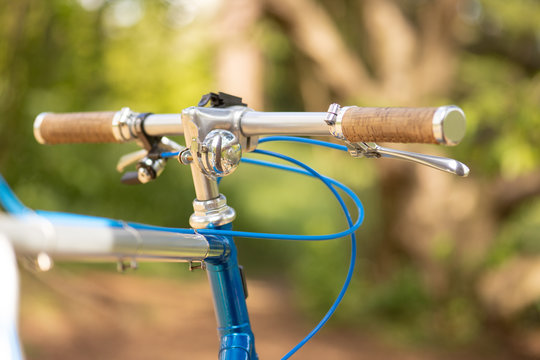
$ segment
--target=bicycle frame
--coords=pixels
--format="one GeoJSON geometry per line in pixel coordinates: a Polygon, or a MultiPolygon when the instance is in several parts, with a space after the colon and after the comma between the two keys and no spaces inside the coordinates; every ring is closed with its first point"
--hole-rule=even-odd
{"type": "MultiPolygon", "coordinates": [[[[260,135],[282,134],[295,135],[332,135],[345,142],[347,146],[331,144],[327,146],[349,151],[352,156],[379,157],[383,156],[409,160],[463,176],[469,172],[466,166],[454,160],[387,149],[371,143],[351,143],[342,136],[341,120],[349,109],[333,103],[327,113],[265,113],[253,111],[240,102],[221,107],[191,107],[184,110],[181,115],[136,114],[125,108],[119,112],[94,114],[94,120],[105,126],[98,135],[114,142],[137,141],[145,150],[120,159],[119,168],[123,169],[128,162],[138,161],[137,181],[144,183],[158,177],[169,155],[176,156],[181,163],[190,166],[196,197],[193,202],[194,212],[189,219],[191,227],[197,230],[163,228],[108,219],[29,210],[19,201],[0,176],[0,204],[16,217],[0,217],[0,234],[9,237],[16,253],[37,257],[37,267],[50,267],[50,256],[70,260],[112,260],[120,263],[142,261],[185,261],[205,267],[211,287],[220,341],[219,360],[258,360],[245,299],[247,295],[245,284],[231,231],[236,214],[219,191],[219,178],[232,173],[240,161],[241,152],[255,151],[260,135]],[[186,146],[180,146],[164,136],[184,134],[186,146]],[[73,242],[74,236],[85,241],[73,242]],[[219,230],[212,233],[204,229],[219,230]]],[[[458,138],[460,131],[443,127],[443,121],[451,113],[453,123],[464,126],[461,110],[451,106],[419,111],[434,118],[427,118],[427,133],[433,128],[434,140],[440,143],[452,143],[454,139],[444,135],[443,130],[458,138]]],[[[59,126],[46,122],[47,113],[38,116],[34,125],[35,135],[39,142],[46,143],[48,139],[62,139],[63,133],[54,133],[59,126]],[[53,136],[41,130],[43,123],[45,129],[52,130],[53,136]]],[[[347,217],[349,230],[331,236],[321,235],[316,241],[351,235],[354,249],[354,231],[360,226],[363,215],[360,210],[357,222],[353,225],[345,205],[327,178],[312,172],[335,193],[347,217]]],[[[354,267],[353,255],[347,280],[335,304],[336,308],[345,291],[354,267]]],[[[408,110],[398,109],[395,114],[408,114],[408,110]]],[[[91,136],[83,132],[78,133],[81,137],[91,136]]],[[[66,119],[56,118],[61,123],[66,119]]]]}
{"type": "MultiPolygon", "coordinates": [[[[247,296],[238,263],[236,249],[233,238],[229,237],[224,239],[228,244],[231,251],[228,256],[217,260],[208,260],[206,268],[211,287],[220,340],[219,359],[227,360],[254,359],[258,359],[255,349],[254,337],[251,327],[247,307],[245,300],[247,296]]],[[[232,226],[225,226],[228,230],[232,226]]]]}
{"type": "MultiPolygon", "coordinates": [[[[155,228],[151,230],[138,229],[125,222],[101,218],[46,212],[34,212],[23,206],[4,183],[0,188],[0,201],[9,211],[18,209],[17,218],[9,216],[0,216],[0,228],[2,232],[0,239],[0,245],[9,246],[2,254],[9,259],[2,262],[3,273],[11,279],[12,289],[8,293],[12,304],[5,312],[11,315],[11,319],[1,326],[5,330],[3,339],[10,339],[9,345],[0,350],[2,354],[11,353],[10,358],[17,359],[22,358],[16,330],[16,313],[13,309],[18,300],[17,278],[17,269],[13,254],[36,256],[45,255],[60,259],[80,261],[97,260],[104,261],[171,261],[204,262],[211,288],[220,338],[219,359],[257,359],[254,342],[245,299],[244,282],[242,278],[237,259],[236,248],[232,237],[223,237],[183,234],[155,228]],[[8,236],[16,248],[10,249],[10,242],[1,240],[8,236]],[[13,260],[9,261],[11,251],[13,260]]],[[[223,230],[231,230],[231,225],[224,225],[223,230]]],[[[35,263],[39,267],[45,264],[35,263]]]]}

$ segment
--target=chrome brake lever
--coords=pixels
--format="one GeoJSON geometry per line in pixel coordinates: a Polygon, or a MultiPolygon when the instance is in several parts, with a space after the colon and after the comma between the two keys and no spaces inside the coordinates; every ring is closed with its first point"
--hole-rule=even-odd
{"type": "Polygon", "coordinates": [[[134,163],[137,163],[136,170],[138,171],[125,173],[121,180],[124,184],[132,184],[147,183],[158,177],[164,169],[167,159],[161,157],[161,152],[166,151],[180,152],[186,148],[163,136],[156,145],[151,148],[142,149],[135,152],[129,153],[121,157],[118,162],[116,168],[118,172],[123,172],[125,168],[134,163]]]}
{"type": "MultiPolygon", "coordinates": [[[[117,164],[116,168],[118,172],[123,172],[125,168],[132,164],[140,161],[144,158],[149,154],[149,149],[142,149],[137,151],[123,155],[119,160],[117,164]]],[[[169,151],[180,152],[186,148],[171,140],[163,136],[159,144],[159,148],[165,151],[169,151]]]]}
{"type": "Polygon", "coordinates": [[[344,142],[348,149],[351,156],[356,157],[376,158],[385,157],[405,160],[428,166],[440,170],[464,177],[468,176],[470,171],[466,165],[456,160],[442,157],[421,154],[403,151],[382,147],[374,143],[360,142],[356,143],[352,143],[346,140],[341,129],[340,110],[344,110],[336,103],[330,105],[328,111],[324,120],[329,127],[330,133],[338,139],[344,142]]]}
{"type": "Polygon", "coordinates": [[[356,157],[377,158],[382,157],[399,159],[413,162],[424,165],[460,176],[465,177],[469,175],[470,170],[466,165],[456,160],[447,158],[404,151],[382,147],[374,143],[367,143],[363,142],[354,144],[346,142],[351,156],[356,157]]]}
{"type": "Polygon", "coordinates": [[[168,138],[164,136],[161,139],[160,144],[159,146],[165,150],[170,151],[176,152],[176,151],[180,152],[184,150],[186,148],[185,147],[168,138]]]}
{"type": "Polygon", "coordinates": [[[144,158],[148,154],[148,150],[142,149],[137,151],[130,153],[121,156],[117,163],[116,168],[117,172],[122,172],[126,169],[125,168],[132,164],[137,162],[144,158]]]}

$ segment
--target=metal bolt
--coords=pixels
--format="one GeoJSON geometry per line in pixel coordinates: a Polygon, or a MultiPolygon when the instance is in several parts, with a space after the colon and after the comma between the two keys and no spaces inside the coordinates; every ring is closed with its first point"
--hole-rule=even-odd
{"type": "Polygon", "coordinates": [[[340,105],[336,103],[334,103],[330,105],[325,118],[324,121],[330,126],[334,125],[336,122],[336,118],[338,114],[340,109],[340,105]]]}
{"type": "Polygon", "coordinates": [[[193,157],[190,150],[186,148],[187,149],[182,150],[178,156],[178,160],[181,164],[188,165],[193,161],[193,157]]]}
{"type": "Polygon", "coordinates": [[[198,269],[205,270],[206,270],[206,263],[203,261],[198,262],[190,261],[189,262],[189,271],[193,271],[198,269]]]}
{"type": "Polygon", "coordinates": [[[129,262],[125,262],[123,259],[119,259],[117,263],[117,271],[122,273],[126,271],[127,269],[136,270],[138,269],[138,264],[136,260],[134,259],[133,259],[129,262]]]}
{"type": "Polygon", "coordinates": [[[154,177],[152,173],[148,168],[144,167],[140,167],[137,171],[139,181],[144,184],[149,182],[154,179],[154,177]]]}

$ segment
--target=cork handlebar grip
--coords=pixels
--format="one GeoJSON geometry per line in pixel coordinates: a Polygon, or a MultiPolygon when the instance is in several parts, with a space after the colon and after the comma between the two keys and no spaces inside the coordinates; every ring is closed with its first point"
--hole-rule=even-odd
{"type": "Polygon", "coordinates": [[[462,110],[456,106],[443,106],[427,108],[390,108],[354,107],[345,108],[342,118],[342,131],[345,138],[351,142],[389,142],[412,143],[429,143],[449,145],[455,145],[459,143],[465,134],[465,116],[462,110]]]}
{"type": "Polygon", "coordinates": [[[92,143],[122,142],[123,140],[115,135],[115,131],[114,120],[117,112],[109,111],[105,112],[91,112],[69,113],[42,113],[37,116],[34,123],[34,135],[37,141],[42,144],[92,143]]]}

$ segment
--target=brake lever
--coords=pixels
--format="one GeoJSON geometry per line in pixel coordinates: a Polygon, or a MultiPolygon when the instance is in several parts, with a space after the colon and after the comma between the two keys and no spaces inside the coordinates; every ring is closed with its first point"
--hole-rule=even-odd
{"type": "Polygon", "coordinates": [[[150,142],[146,142],[145,148],[122,156],[119,160],[116,167],[118,172],[123,172],[125,168],[132,164],[137,163],[137,171],[125,173],[121,178],[121,182],[129,185],[147,183],[153,180],[159,176],[165,167],[166,160],[160,156],[161,152],[166,151],[181,151],[186,148],[165,137],[161,137],[158,142],[151,146],[150,142]]]}
{"type": "Polygon", "coordinates": [[[349,153],[354,157],[378,158],[382,157],[399,159],[413,162],[431,167],[443,171],[464,177],[468,177],[470,170],[466,165],[456,160],[448,158],[422,154],[404,151],[382,147],[374,143],[368,143],[362,142],[353,144],[346,142],[349,149],[349,153]]]}
{"type": "Polygon", "coordinates": [[[143,149],[130,153],[121,156],[117,163],[116,169],[118,172],[122,172],[126,169],[125,168],[132,164],[137,162],[147,156],[148,152],[147,150],[143,149]]]}

